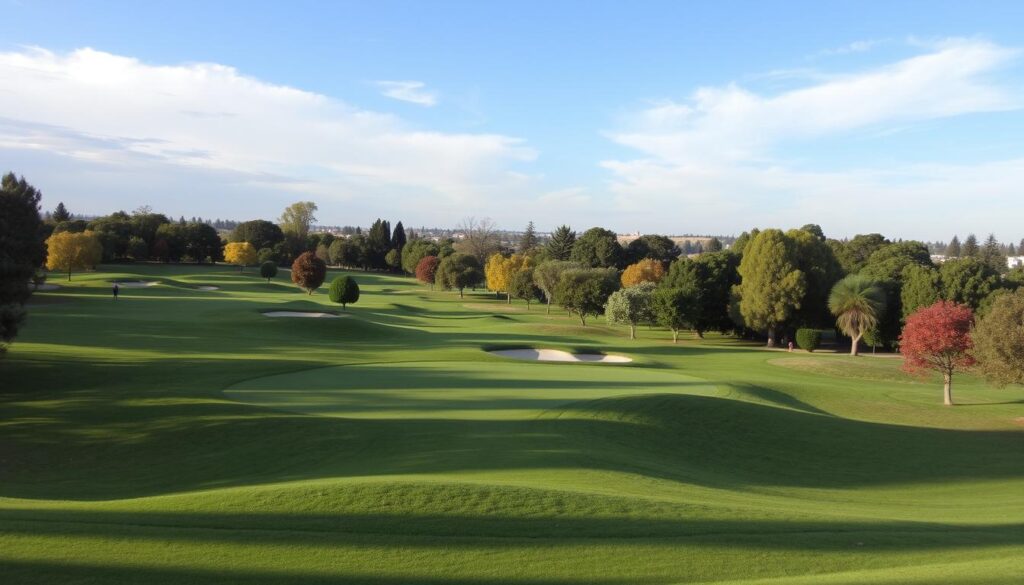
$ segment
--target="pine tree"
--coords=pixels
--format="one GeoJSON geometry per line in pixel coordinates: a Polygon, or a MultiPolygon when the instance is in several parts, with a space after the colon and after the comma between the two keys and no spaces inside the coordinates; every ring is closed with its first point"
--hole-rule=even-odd
{"type": "Polygon", "coordinates": [[[71,214],[67,210],[63,203],[64,202],[59,202],[54,211],[52,215],[52,219],[55,223],[59,223],[71,220],[71,214]]]}
{"type": "Polygon", "coordinates": [[[981,258],[989,267],[998,272],[1002,272],[1006,267],[1006,258],[1002,251],[1000,246],[994,234],[990,234],[986,240],[984,247],[981,252],[981,258]]]}
{"type": "Polygon", "coordinates": [[[531,219],[519,240],[518,252],[525,254],[528,253],[538,247],[538,239],[535,230],[534,222],[531,219]]]}
{"type": "Polygon", "coordinates": [[[1007,256],[1016,256],[1017,252],[1015,247],[1013,243],[1008,244],[1007,252],[1007,256]]]}
{"type": "Polygon", "coordinates": [[[963,257],[979,257],[980,251],[977,239],[974,234],[969,234],[963,243],[961,255],[963,257]]]}
{"type": "Polygon", "coordinates": [[[396,224],[391,237],[391,249],[397,251],[400,257],[401,253],[407,242],[407,236],[403,225],[401,221],[396,224]]]}
{"type": "Polygon", "coordinates": [[[948,258],[956,258],[961,256],[961,245],[958,236],[954,235],[954,236],[947,247],[946,246],[945,255],[948,258]]]}
{"type": "Polygon", "coordinates": [[[546,245],[549,258],[555,260],[569,260],[576,241],[576,234],[568,225],[562,225],[553,232],[551,238],[546,245]]]}

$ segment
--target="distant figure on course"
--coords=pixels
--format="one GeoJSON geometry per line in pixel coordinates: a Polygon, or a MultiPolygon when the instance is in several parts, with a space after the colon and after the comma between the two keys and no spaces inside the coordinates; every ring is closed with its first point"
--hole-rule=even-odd
{"type": "Polygon", "coordinates": [[[794,348],[794,344],[793,341],[789,341],[788,346],[788,351],[791,352],[792,352],[794,348]]]}
{"type": "Polygon", "coordinates": [[[119,291],[119,285],[116,283],[114,283],[113,288],[113,297],[115,301],[118,299],[119,291]]]}

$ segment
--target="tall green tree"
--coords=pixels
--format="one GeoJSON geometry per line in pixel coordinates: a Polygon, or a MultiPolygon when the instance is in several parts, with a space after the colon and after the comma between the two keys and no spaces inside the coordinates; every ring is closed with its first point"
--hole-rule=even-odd
{"type": "Polygon", "coordinates": [[[15,338],[26,317],[24,306],[31,294],[29,282],[46,257],[42,219],[39,212],[42,193],[24,179],[9,173],[0,180],[0,353],[5,352],[7,347],[15,338]]]}
{"type": "Polygon", "coordinates": [[[544,296],[547,307],[547,314],[550,314],[550,310],[552,302],[557,302],[556,296],[562,273],[568,270],[579,269],[584,267],[576,262],[557,260],[549,260],[538,265],[533,272],[533,276],[534,282],[541,291],[544,296]]]}
{"type": "Polygon", "coordinates": [[[885,310],[886,298],[885,292],[878,282],[860,273],[848,276],[836,283],[831,292],[828,303],[829,309],[836,318],[837,327],[852,339],[851,356],[858,356],[860,338],[876,326],[885,310]]]}
{"type": "Polygon", "coordinates": [[[624,324],[629,327],[630,339],[636,339],[636,326],[641,323],[650,323],[653,319],[652,301],[656,285],[650,282],[646,282],[616,291],[608,297],[605,308],[605,316],[609,323],[618,324],[624,324]]]}
{"type": "Polygon", "coordinates": [[[572,251],[576,241],[576,232],[572,231],[570,227],[566,225],[562,225],[555,229],[545,247],[547,253],[547,257],[553,260],[568,261],[571,257],[572,251]]]}
{"type": "Polygon", "coordinates": [[[998,272],[980,259],[973,257],[963,257],[955,260],[948,260],[941,265],[939,269],[942,289],[941,295],[943,299],[956,303],[965,305],[974,310],[979,309],[987,297],[1002,286],[998,272]]]}
{"type": "Polygon", "coordinates": [[[228,237],[228,242],[248,242],[258,249],[270,248],[283,241],[285,237],[283,231],[278,225],[266,220],[250,220],[239,224],[234,228],[228,237]]]}
{"type": "Polygon", "coordinates": [[[860,234],[846,242],[840,242],[836,240],[828,240],[833,249],[834,253],[845,273],[850,274],[858,272],[867,264],[872,254],[890,243],[883,235],[876,233],[870,234],[860,234]]]}
{"type": "Polygon", "coordinates": [[[994,234],[990,234],[987,239],[980,253],[980,257],[982,261],[996,272],[1001,273],[1007,271],[1007,265],[1006,256],[994,234]]]}
{"type": "Polygon", "coordinates": [[[389,223],[385,220],[378,218],[371,226],[366,236],[367,256],[367,260],[369,267],[376,269],[382,269],[386,268],[385,257],[391,246],[391,236],[389,223]]]}
{"type": "Polygon", "coordinates": [[[645,259],[652,259],[660,262],[666,267],[680,256],[681,251],[674,241],[665,236],[648,234],[639,237],[628,244],[625,251],[626,263],[633,264],[645,259]]]}
{"type": "Polygon", "coordinates": [[[1002,294],[996,298],[988,312],[981,318],[972,334],[974,345],[974,354],[979,363],[979,369],[988,381],[998,386],[1004,386],[1008,384],[1024,384],[1024,315],[1024,289],[1020,289],[1015,292],[1002,294]]]}
{"type": "Polygon", "coordinates": [[[59,223],[71,220],[71,215],[66,208],[63,202],[59,202],[51,216],[52,221],[55,223],[59,223]]]}
{"type": "Polygon", "coordinates": [[[624,262],[624,253],[615,233],[610,230],[598,227],[594,227],[583,233],[576,241],[573,247],[570,259],[586,266],[597,268],[610,268],[619,267],[624,262]]]}
{"type": "Polygon", "coordinates": [[[967,236],[963,243],[961,253],[961,257],[976,258],[980,256],[980,249],[976,236],[972,233],[967,236]]]}
{"type": "Polygon", "coordinates": [[[296,202],[286,208],[279,219],[280,226],[283,232],[293,237],[299,242],[305,241],[313,224],[317,221],[315,214],[318,208],[314,202],[308,201],[303,202],[296,202]]]}
{"type": "Polygon", "coordinates": [[[657,323],[670,329],[673,336],[673,343],[677,343],[679,334],[684,329],[691,327],[700,318],[699,309],[701,302],[697,289],[691,285],[683,287],[669,287],[659,286],[655,291],[652,298],[652,311],[654,318],[657,323]]]}
{"type": "Polygon", "coordinates": [[[528,223],[525,230],[519,239],[518,246],[518,253],[530,255],[539,247],[539,241],[535,229],[534,223],[531,219],[528,223]]]}
{"type": "Polygon", "coordinates": [[[941,298],[941,280],[939,271],[934,268],[916,265],[906,267],[902,275],[902,283],[900,295],[900,309],[904,319],[921,308],[931,306],[941,298]]]}
{"type": "Polygon", "coordinates": [[[952,239],[945,249],[945,256],[948,258],[957,258],[961,256],[961,244],[958,236],[954,235],[952,239]]]}
{"type": "Polygon", "coordinates": [[[484,278],[484,273],[481,265],[474,255],[459,253],[453,253],[442,260],[438,266],[435,276],[435,282],[439,284],[445,289],[455,289],[459,291],[460,298],[464,297],[464,288],[478,285],[484,278]]]}
{"type": "Polygon", "coordinates": [[[614,268],[586,268],[566,271],[562,273],[558,287],[555,295],[558,299],[560,304],[570,313],[576,314],[585,327],[587,316],[596,316],[602,314],[608,299],[610,295],[619,289],[620,285],[618,274],[614,268]]]}
{"type": "Polygon", "coordinates": [[[831,321],[827,305],[831,288],[845,275],[832,249],[826,242],[820,228],[813,224],[809,226],[817,231],[807,227],[787,232],[785,236],[794,242],[797,256],[797,268],[804,274],[806,285],[806,292],[799,309],[795,311],[793,321],[799,327],[817,328],[824,327],[831,321]]]}
{"type": "Polygon", "coordinates": [[[407,243],[407,238],[405,228],[400,220],[395,226],[391,236],[391,249],[397,251],[399,258],[403,250],[407,243]]]}
{"type": "Polygon", "coordinates": [[[734,325],[728,310],[733,287],[739,283],[738,267],[740,262],[740,256],[728,250],[714,253],[705,253],[694,259],[682,258],[672,263],[666,276],[659,286],[666,289],[680,289],[686,291],[688,301],[693,305],[687,309],[687,326],[693,328],[699,338],[707,331],[716,330],[724,332],[732,330],[734,325]]]}
{"type": "Polygon", "coordinates": [[[747,327],[767,333],[769,347],[774,347],[778,327],[788,321],[799,307],[807,289],[805,277],[797,266],[798,260],[795,243],[778,229],[768,229],[761,232],[746,245],[739,268],[740,284],[734,287],[739,313],[747,327]]]}

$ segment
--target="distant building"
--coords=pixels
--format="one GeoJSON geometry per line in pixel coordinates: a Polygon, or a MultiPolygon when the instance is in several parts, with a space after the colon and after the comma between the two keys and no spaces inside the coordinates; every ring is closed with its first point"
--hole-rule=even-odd
{"type": "Polygon", "coordinates": [[[1010,269],[1013,269],[1019,267],[1024,267],[1024,256],[1007,256],[1007,264],[1010,269]]]}

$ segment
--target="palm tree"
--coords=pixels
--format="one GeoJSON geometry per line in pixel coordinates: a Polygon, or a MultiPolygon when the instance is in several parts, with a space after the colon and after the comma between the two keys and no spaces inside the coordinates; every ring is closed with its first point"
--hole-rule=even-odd
{"type": "Polygon", "coordinates": [[[837,325],[841,331],[852,338],[851,355],[858,356],[858,343],[865,333],[875,327],[885,309],[885,292],[876,281],[865,276],[854,274],[848,276],[836,283],[829,296],[829,309],[837,318],[837,325]]]}

